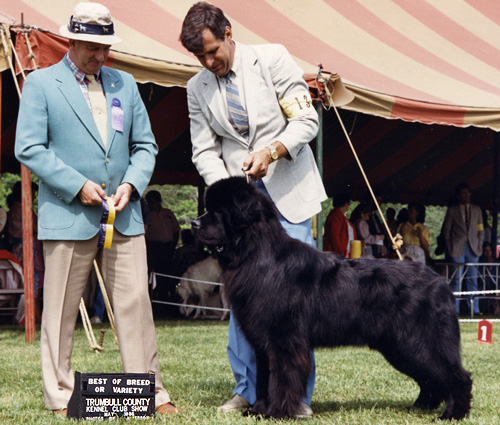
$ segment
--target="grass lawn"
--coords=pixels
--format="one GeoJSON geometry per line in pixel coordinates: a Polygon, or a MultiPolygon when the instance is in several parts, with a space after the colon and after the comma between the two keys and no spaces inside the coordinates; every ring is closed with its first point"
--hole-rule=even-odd
{"type": "MultiPolygon", "coordinates": [[[[431,413],[412,409],[408,410],[418,395],[418,387],[413,381],[396,371],[377,353],[364,348],[316,349],[317,375],[312,405],[315,415],[313,419],[297,421],[287,420],[282,423],[333,424],[345,425],[352,424],[412,424],[431,424],[441,413],[443,408],[431,413]]],[[[228,425],[256,423],[255,418],[244,418],[237,413],[229,414],[218,413],[216,408],[230,396],[234,383],[226,352],[228,322],[157,319],[156,328],[164,383],[174,403],[183,410],[183,414],[172,417],[157,417],[136,423],[151,424],[207,424],[228,425]]],[[[63,424],[67,419],[58,418],[44,410],[39,355],[39,328],[37,332],[37,342],[30,344],[25,343],[24,328],[0,324],[0,425],[13,424],[63,424]]],[[[473,372],[474,386],[473,391],[474,397],[471,415],[461,424],[500,425],[500,342],[489,345],[477,343],[477,323],[461,323],[464,366],[473,372]]],[[[97,355],[89,347],[82,326],[77,325],[73,358],[73,369],[85,372],[122,372],[118,349],[109,329],[104,342],[105,351],[97,355]]],[[[112,423],[130,423],[130,420],[120,419],[112,423]]],[[[257,423],[276,423],[274,420],[262,420],[257,423]]],[[[498,332],[494,323],[493,342],[498,332]]],[[[110,329],[106,323],[98,327],[110,329]]]]}

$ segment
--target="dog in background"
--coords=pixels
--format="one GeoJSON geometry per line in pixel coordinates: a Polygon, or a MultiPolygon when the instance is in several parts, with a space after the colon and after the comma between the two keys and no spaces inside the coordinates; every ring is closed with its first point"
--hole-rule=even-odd
{"type": "MultiPolygon", "coordinates": [[[[217,260],[213,257],[209,257],[190,266],[182,276],[177,291],[182,300],[183,304],[197,305],[200,307],[210,304],[215,304],[229,310],[229,306],[224,293],[224,287],[202,282],[201,281],[220,283],[222,278],[222,271],[217,260]],[[218,300],[210,300],[215,296],[218,300]]],[[[214,316],[223,320],[227,318],[229,313],[226,311],[214,310],[215,313],[209,315],[206,309],[201,308],[197,308],[193,318],[197,319],[200,315],[204,318],[210,318],[214,316]]],[[[184,316],[189,317],[195,309],[195,307],[189,307],[181,306],[180,311],[184,316]]]]}
{"type": "Polygon", "coordinates": [[[447,403],[441,419],[463,419],[470,411],[472,382],[469,372],[463,368],[460,353],[460,332],[453,294],[442,277],[421,263],[395,260],[347,260],[332,253],[325,253],[289,237],[279,223],[273,203],[244,178],[233,177],[214,183],[206,193],[206,213],[191,223],[196,237],[214,252],[222,268],[226,292],[236,318],[255,352],[257,364],[256,401],[250,412],[276,418],[294,417],[306,391],[307,378],[311,371],[310,350],[315,347],[359,346],[365,345],[380,352],[396,369],[414,379],[420,387],[420,393],[413,406],[424,409],[437,409],[443,401],[447,403]]]}

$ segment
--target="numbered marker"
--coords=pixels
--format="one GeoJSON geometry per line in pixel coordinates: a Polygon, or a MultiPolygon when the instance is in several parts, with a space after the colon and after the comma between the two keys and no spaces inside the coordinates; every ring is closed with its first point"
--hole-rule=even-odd
{"type": "Polygon", "coordinates": [[[492,339],[493,326],[492,322],[491,322],[487,320],[481,320],[478,325],[478,337],[477,342],[489,344],[493,344],[492,339]]]}

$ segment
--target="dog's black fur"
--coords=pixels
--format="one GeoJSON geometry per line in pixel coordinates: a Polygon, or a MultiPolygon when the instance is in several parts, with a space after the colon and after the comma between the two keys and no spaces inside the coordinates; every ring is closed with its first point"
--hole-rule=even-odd
{"type": "Polygon", "coordinates": [[[437,409],[442,401],[447,402],[442,419],[463,419],[470,411],[472,382],[469,372],[462,367],[460,353],[460,333],[453,295],[443,279],[429,268],[420,263],[394,260],[346,260],[334,254],[321,252],[288,236],[278,221],[273,204],[266,196],[243,178],[234,177],[214,183],[206,193],[207,212],[192,223],[193,231],[199,240],[214,250],[224,272],[223,279],[233,311],[245,335],[255,351],[257,363],[257,401],[252,409],[253,413],[279,418],[296,416],[301,399],[306,395],[306,383],[311,370],[310,348],[321,346],[366,345],[380,352],[398,370],[414,379],[421,389],[414,406],[425,409],[437,409]]]}

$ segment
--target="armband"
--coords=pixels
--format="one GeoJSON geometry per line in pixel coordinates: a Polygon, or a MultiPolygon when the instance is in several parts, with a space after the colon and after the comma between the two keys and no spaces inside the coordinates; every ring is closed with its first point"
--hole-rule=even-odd
{"type": "Polygon", "coordinates": [[[483,223],[479,223],[481,224],[478,224],[477,229],[479,231],[484,231],[484,228],[483,223]]]}
{"type": "Polygon", "coordinates": [[[288,118],[293,118],[301,116],[308,115],[312,107],[312,100],[308,91],[301,91],[288,96],[278,101],[283,111],[288,118]]]}

